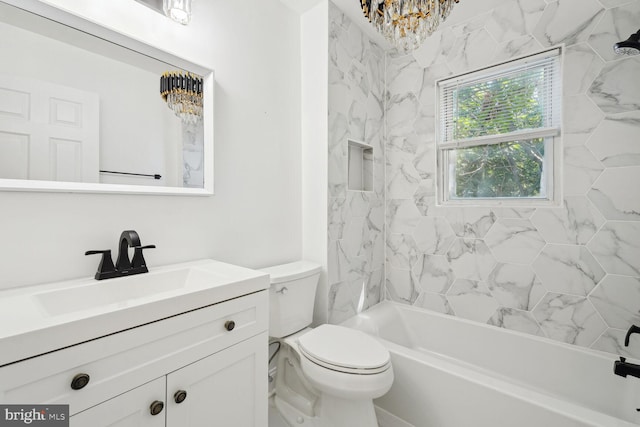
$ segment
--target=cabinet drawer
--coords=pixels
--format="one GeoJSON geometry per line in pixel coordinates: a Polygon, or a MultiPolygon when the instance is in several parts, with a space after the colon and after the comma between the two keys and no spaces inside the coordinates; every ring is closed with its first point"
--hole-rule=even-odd
{"type": "Polygon", "coordinates": [[[80,344],[0,368],[0,403],[69,404],[72,415],[165,374],[267,330],[268,324],[268,296],[266,290],[257,293],[196,310],[80,344]],[[91,379],[84,388],[75,391],[71,387],[72,379],[79,374],[87,374],[91,379]],[[234,328],[229,332],[228,321],[234,321],[234,328]]]}
{"type": "Polygon", "coordinates": [[[165,427],[166,410],[164,410],[155,416],[150,413],[150,406],[154,401],[165,402],[166,377],[162,377],[141,386],[75,415],[70,417],[70,427],[129,427],[133,426],[158,427],[165,427]]]}

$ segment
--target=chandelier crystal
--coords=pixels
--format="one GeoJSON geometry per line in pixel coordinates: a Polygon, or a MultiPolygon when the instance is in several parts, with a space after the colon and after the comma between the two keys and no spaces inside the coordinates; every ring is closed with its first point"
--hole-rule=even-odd
{"type": "Polygon", "coordinates": [[[191,10],[191,0],[163,0],[163,9],[166,16],[179,23],[183,25],[187,25],[190,22],[192,13],[191,10]]]}
{"type": "Polygon", "coordinates": [[[203,110],[203,78],[192,73],[180,71],[164,72],[160,80],[160,92],[162,97],[167,103],[167,104],[184,123],[191,124],[195,124],[201,119],[203,110]]]}
{"type": "Polygon", "coordinates": [[[437,29],[440,23],[448,17],[455,3],[459,3],[460,0],[360,0],[362,9],[364,14],[380,33],[400,50],[405,53],[416,49],[421,46],[425,39],[437,29]]]}

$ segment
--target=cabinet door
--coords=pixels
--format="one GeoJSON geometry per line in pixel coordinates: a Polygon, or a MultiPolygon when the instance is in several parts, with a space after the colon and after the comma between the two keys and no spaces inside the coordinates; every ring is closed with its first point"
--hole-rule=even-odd
{"type": "Polygon", "coordinates": [[[268,336],[265,332],[198,361],[168,375],[167,380],[167,427],[199,427],[210,426],[233,427],[267,427],[267,360],[268,336]],[[182,403],[176,403],[174,396],[178,391],[186,391],[186,397],[182,403]]]}
{"type": "Polygon", "coordinates": [[[166,405],[165,398],[165,377],[162,377],[79,413],[70,418],[70,427],[165,427],[165,420],[166,408],[156,415],[152,415],[150,410],[152,403],[156,400],[166,405]]]}

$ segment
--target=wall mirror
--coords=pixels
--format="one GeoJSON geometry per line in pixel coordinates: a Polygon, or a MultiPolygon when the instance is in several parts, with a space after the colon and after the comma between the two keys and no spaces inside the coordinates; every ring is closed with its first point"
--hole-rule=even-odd
{"type": "Polygon", "coordinates": [[[0,64],[0,190],[205,195],[213,194],[213,71],[36,0],[0,0],[0,50],[4,59],[0,64]],[[164,74],[165,89],[174,89],[169,96],[161,96],[161,79],[164,74]]]}

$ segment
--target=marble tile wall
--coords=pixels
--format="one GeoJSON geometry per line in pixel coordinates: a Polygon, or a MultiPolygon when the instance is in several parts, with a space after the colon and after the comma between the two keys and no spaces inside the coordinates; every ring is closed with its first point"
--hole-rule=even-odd
{"type": "Polygon", "coordinates": [[[385,52],[370,41],[333,3],[329,2],[329,92],[328,107],[329,134],[328,149],[328,271],[329,288],[328,303],[328,319],[330,323],[339,323],[358,312],[378,303],[381,299],[385,274],[384,269],[385,190],[384,169],[384,134],[385,52]],[[347,187],[348,139],[373,146],[373,191],[350,191],[347,187]]]}
{"type": "MultiPolygon", "coordinates": [[[[364,234],[378,238],[383,227],[370,219],[372,208],[377,216],[383,199],[386,212],[386,272],[385,289],[387,298],[488,324],[546,337],[567,343],[626,356],[640,357],[640,339],[632,339],[632,346],[624,348],[623,337],[630,324],[640,324],[640,126],[640,57],[621,57],[613,54],[612,43],[626,38],[640,28],[640,0],[506,0],[500,5],[454,27],[442,27],[419,50],[407,56],[387,51],[386,80],[386,191],[378,186],[373,199],[356,199],[368,216],[362,221],[344,214],[357,196],[346,193],[337,180],[331,188],[330,213],[335,220],[331,233],[334,261],[344,266],[336,280],[342,291],[358,267],[352,256],[365,247],[350,247],[339,237],[364,234]],[[564,44],[563,203],[561,208],[539,208],[435,207],[434,81],[450,75],[462,73],[559,44],[564,44]]],[[[374,50],[357,38],[344,44],[353,48],[358,58],[365,57],[359,46],[366,46],[370,56],[374,50]]],[[[333,46],[332,57],[336,69],[347,74],[349,67],[333,46]]],[[[357,122],[362,125],[366,107],[350,109],[359,113],[357,122]]],[[[335,24],[336,38],[352,29],[335,24]]],[[[336,110],[332,116],[334,122],[345,119],[336,110]]],[[[383,90],[377,87],[368,93],[377,97],[383,90]]],[[[332,90],[344,89],[332,82],[332,90]]],[[[351,296],[358,290],[350,288],[351,296]]]]}

